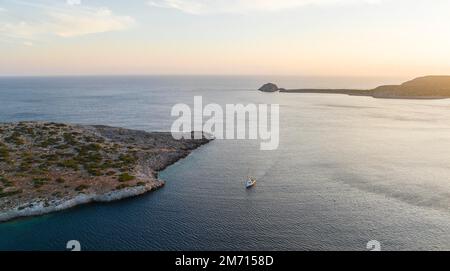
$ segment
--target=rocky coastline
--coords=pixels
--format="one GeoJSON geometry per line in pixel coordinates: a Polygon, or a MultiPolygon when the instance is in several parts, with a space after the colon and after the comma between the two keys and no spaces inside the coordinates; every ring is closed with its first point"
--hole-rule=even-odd
{"type": "Polygon", "coordinates": [[[0,223],[22,217],[36,216],[64,210],[83,204],[98,202],[109,202],[137,196],[163,187],[165,182],[158,179],[158,172],[186,157],[194,150],[210,141],[205,137],[199,140],[191,139],[175,140],[170,133],[149,132],[104,126],[77,125],[45,122],[22,122],[18,123],[0,123],[0,223]]]}

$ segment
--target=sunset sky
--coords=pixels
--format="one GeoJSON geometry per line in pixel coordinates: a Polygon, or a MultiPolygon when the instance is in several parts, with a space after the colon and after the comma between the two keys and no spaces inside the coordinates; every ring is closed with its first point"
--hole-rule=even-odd
{"type": "Polygon", "coordinates": [[[369,76],[415,76],[433,74],[450,74],[450,1],[446,0],[229,0],[135,0],[129,1],[107,0],[0,0],[0,75],[69,75],[92,74],[265,74],[288,75],[369,76]]]}

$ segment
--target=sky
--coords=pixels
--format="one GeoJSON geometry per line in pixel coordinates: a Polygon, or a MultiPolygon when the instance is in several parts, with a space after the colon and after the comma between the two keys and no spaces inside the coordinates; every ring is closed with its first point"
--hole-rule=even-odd
{"type": "Polygon", "coordinates": [[[252,75],[352,76],[404,76],[412,77],[435,74],[450,74],[450,1],[444,0],[205,0],[0,0],[0,76],[15,75],[70,75],[161,74],[191,75],[195,74],[252,75]]]}

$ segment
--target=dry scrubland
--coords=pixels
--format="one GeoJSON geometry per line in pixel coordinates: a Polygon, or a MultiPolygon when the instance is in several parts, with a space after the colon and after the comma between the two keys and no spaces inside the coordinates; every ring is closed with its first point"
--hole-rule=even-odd
{"type": "Polygon", "coordinates": [[[88,126],[53,123],[22,122],[0,124],[0,221],[22,216],[37,215],[68,208],[80,204],[95,201],[109,201],[137,195],[156,189],[165,184],[157,178],[157,172],[186,156],[194,149],[208,142],[208,139],[196,140],[174,140],[170,133],[154,133],[102,126],[88,126]]]}

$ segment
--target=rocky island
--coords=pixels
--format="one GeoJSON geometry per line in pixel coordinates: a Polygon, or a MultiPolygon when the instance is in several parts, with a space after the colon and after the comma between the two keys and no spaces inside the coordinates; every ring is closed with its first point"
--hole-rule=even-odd
{"type": "Polygon", "coordinates": [[[264,92],[274,92],[279,91],[279,89],[277,85],[272,83],[269,83],[265,84],[257,90],[264,92]]]}
{"type": "Polygon", "coordinates": [[[187,139],[175,140],[170,133],[154,133],[104,126],[75,125],[56,123],[32,122],[22,122],[18,123],[0,123],[0,221],[5,221],[20,217],[39,215],[69,208],[78,205],[93,202],[107,202],[139,195],[159,188],[164,185],[164,181],[158,179],[158,172],[188,155],[195,149],[204,144],[208,143],[210,139],[193,140],[187,139]]]}
{"type": "Polygon", "coordinates": [[[358,96],[370,96],[376,98],[405,99],[437,99],[450,98],[450,76],[427,76],[423,77],[420,77],[404,83],[400,85],[387,85],[378,87],[374,89],[365,90],[351,89],[279,89],[280,92],[285,93],[311,93],[334,94],[344,94],[358,96]]]}

